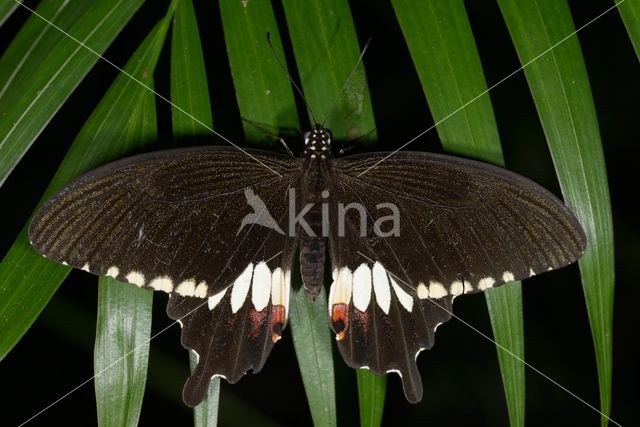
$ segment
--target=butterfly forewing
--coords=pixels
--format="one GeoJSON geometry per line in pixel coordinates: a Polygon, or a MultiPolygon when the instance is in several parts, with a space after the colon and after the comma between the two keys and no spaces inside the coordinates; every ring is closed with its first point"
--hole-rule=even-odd
{"type": "Polygon", "coordinates": [[[287,236],[267,227],[241,221],[246,215],[255,214],[254,208],[247,203],[247,198],[257,194],[264,203],[262,217],[286,221],[288,189],[295,180],[300,166],[294,158],[252,151],[254,156],[280,174],[276,174],[238,150],[203,147],[146,154],[110,164],[80,178],[49,200],[37,214],[32,222],[29,234],[33,247],[50,259],[100,275],[108,275],[140,286],[189,296],[208,297],[229,286],[249,263],[282,256],[286,246],[290,252],[293,247],[287,236]]]}
{"type": "Polygon", "coordinates": [[[347,363],[355,367],[366,366],[377,374],[396,370],[402,375],[407,398],[412,401],[420,400],[422,391],[415,360],[419,351],[432,346],[435,327],[451,317],[451,304],[454,297],[466,293],[476,292],[563,266],[575,261],[583,253],[586,242],[584,233],[573,215],[555,196],[533,182],[505,170],[481,163],[452,157],[425,153],[400,152],[378,164],[385,157],[385,153],[352,156],[336,160],[333,166],[331,236],[332,258],[335,275],[329,308],[333,327],[338,334],[340,350],[347,363]],[[390,213],[380,206],[394,205],[399,213],[397,234],[390,235],[392,224],[376,223],[376,218],[390,213]],[[345,236],[339,236],[340,205],[356,204],[359,208],[344,210],[345,236]],[[366,218],[365,233],[361,228],[362,218],[366,218]]]}

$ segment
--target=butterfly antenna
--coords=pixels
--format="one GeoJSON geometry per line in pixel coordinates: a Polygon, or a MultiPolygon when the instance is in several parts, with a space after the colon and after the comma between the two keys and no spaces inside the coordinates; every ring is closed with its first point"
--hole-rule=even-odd
{"type": "Polygon", "coordinates": [[[376,128],[372,129],[366,133],[361,135],[355,139],[350,141],[349,141],[351,145],[347,147],[344,147],[339,150],[339,155],[342,155],[351,150],[357,147],[357,145],[361,143],[370,135],[376,131],[376,128]]]}
{"type": "Polygon", "coordinates": [[[290,81],[293,86],[294,87],[304,103],[306,108],[308,111],[315,125],[317,122],[311,108],[306,99],[302,91],[296,83],[289,73],[287,68],[278,55],[271,41],[270,32],[267,32],[267,40],[270,48],[276,60],[283,71],[290,81]]]}
{"type": "Polygon", "coordinates": [[[264,127],[256,122],[242,117],[241,118],[244,122],[254,127],[273,139],[279,141],[280,143],[291,157],[295,157],[293,153],[289,147],[284,139],[278,135],[272,133],[264,127]]]}
{"type": "Polygon", "coordinates": [[[347,78],[344,83],[325,117],[321,124],[323,128],[330,115],[336,107],[338,102],[341,98],[348,85],[352,79],[358,67],[362,62],[364,56],[368,48],[371,41],[370,37],[365,44],[359,57],[355,65],[347,78]]]}

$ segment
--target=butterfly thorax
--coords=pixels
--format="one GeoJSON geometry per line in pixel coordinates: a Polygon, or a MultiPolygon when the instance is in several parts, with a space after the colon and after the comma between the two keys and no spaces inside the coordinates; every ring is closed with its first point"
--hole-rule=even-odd
{"type": "Polygon", "coordinates": [[[303,157],[310,160],[317,160],[313,163],[321,163],[320,161],[329,159],[332,157],[331,150],[331,146],[332,136],[330,131],[319,124],[315,124],[312,129],[304,134],[304,146],[303,157]]]}
{"type": "Polygon", "coordinates": [[[300,239],[300,263],[302,279],[306,290],[311,301],[315,300],[321,290],[324,267],[327,224],[323,224],[324,218],[322,206],[327,202],[328,192],[328,168],[330,168],[331,150],[331,132],[316,123],[304,136],[305,149],[303,153],[306,173],[301,183],[304,196],[304,202],[301,207],[310,206],[304,217],[306,226],[298,226],[298,235],[300,239]]]}

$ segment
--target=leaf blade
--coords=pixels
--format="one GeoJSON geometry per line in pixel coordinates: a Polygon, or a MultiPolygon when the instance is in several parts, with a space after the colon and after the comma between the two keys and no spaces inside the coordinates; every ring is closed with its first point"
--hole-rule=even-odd
{"type": "Polygon", "coordinates": [[[631,0],[626,0],[617,7],[627,30],[630,39],[634,47],[637,56],[640,60],[640,2],[631,0]]]}
{"type": "Polygon", "coordinates": [[[113,279],[102,277],[99,282],[97,332],[94,355],[95,387],[97,403],[98,425],[103,426],[136,426],[140,415],[145,386],[149,352],[149,341],[151,326],[151,311],[153,299],[153,292],[120,283],[113,279]]]}
{"type": "Polygon", "coordinates": [[[15,1],[11,0],[0,0],[0,28],[11,15],[19,6],[15,1]]]}
{"type": "MultiPolygon", "coordinates": [[[[270,5],[259,2],[242,2],[225,0],[220,3],[226,47],[239,109],[242,117],[257,124],[278,130],[297,129],[299,125],[293,92],[286,75],[279,65],[267,42],[268,33],[278,58],[284,58],[283,48],[274,13],[270,5]]],[[[265,134],[254,126],[245,122],[243,126],[247,142],[255,144],[264,140],[265,134]]]]}
{"type": "Polygon", "coordinates": [[[171,100],[173,104],[172,115],[173,134],[175,138],[186,137],[193,137],[208,131],[198,121],[211,128],[213,127],[211,103],[209,97],[209,90],[198,25],[192,0],[178,0],[174,16],[171,49],[171,100]]]}
{"type": "MultiPolygon", "coordinates": [[[[243,118],[277,131],[298,129],[298,119],[292,89],[285,73],[280,67],[267,42],[267,33],[269,33],[272,45],[279,58],[284,58],[281,39],[273,11],[268,3],[222,1],[220,6],[228,55],[239,108],[243,118]]],[[[292,292],[289,318],[294,345],[312,417],[316,425],[336,425],[335,392],[331,342],[326,317],[319,315],[313,319],[308,317],[310,312],[323,312],[324,308],[317,302],[314,307],[309,307],[299,294],[292,292]],[[314,352],[308,352],[308,346],[312,347],[314,352]],[[324,378],[318,373],[323,372],[324,378]]],[[[255,126],[244,122],[244,129],[247,140],[255,143],[265,138],[255,126]]],[[[295,273],[292,282],[300,279],[295,273]]]]}
{"type": "Polygon", "coordinates": [[[593,337],[598,373],[602,416],[601,423],[605,426],[610,411],[611,393],[612,345],[611,340],[614,284],[613,237],[611,211],[606,170],[595,108],[587,74],[579,43],[576,37],[565,38],[576,31],[567,1],[532,1],[527,3],[499,0],[499,5],[522,64],[528,64],[524,70],[547,140],[565,202],[575,214],[585,230],[589,244],[579,263],[588,315],[593,337]]]}
{"type": "Polygon", "coordinates": [[[387,380],[387,375],[376,375],[365,369],[357,369],[357,380],[359,396],[360,427],[373,427],[382,425],[383,411],[384,408],[379,407],[379,403],[385,401],[386,386],[387,380]]]}
{"type": "Polygon", "coordinates": [[[300,287],[300,289],[293,293],[293,300],[291,304],[290,320],[296,353],[301,369],[301,373],[307,394],[308,402],[315,425],[332,426],[337,425],[334,371],[331,337],[326,309],[327,303],[324,287],[314,303],[310,303],[304,287],[300,287]]]}
{"type": "MultiPolygon", "coordinates": [[[[194,425],[204,427],[217,427],[219,411],[220,385],[219,377],[211,380],[207,393],[203,401],[194,408],[194,425]]],[[[197,365],[197,361],[195,353],[189,351],[189,361],[191,373],[193,372],[197,365]]]]}
{"type": "MultiPolygon", "coordinates": [[[[448,151],[476,158],[500,165],[504,163],[497,126],[489,96],[479,96],[488,90],[468,18],[462,1],[424,3],[421,9],[406,0],[392,0],[393,5],[417,70],[443,146],[448,151]]],[[[511,426],[524,426],[525,394],[524,351],[524,333],[521,290],[519,284],[513,283],[485,293],[495,339],[511,426]]]]}
{"type": "Polygon", "coordinates": [[[39,16],[32,15],[0,59],[0,76],[0,111],[4,112],[0,118],[0,186],[37,137],[71,93],[99,58],[95,54],[43,20],[51,20],[60,28],[91,48],[95,53],[102,54],[140,6],[143,0],[124,1],[98,0],[94,2],[69,2],[62,0],[53,0],[49,2],[42,2],[36,10],[39,16]]]}
{"type": "MultiPolygon", "coordinates": [[[[284,0],[283,5],[300,78],[307,102],[316,115],[315,119],[321,123],[336,101],[335,107],[325,126],[331,129],[335,139],[348,140],[360,137],[375,129],[372,106],[363,65],[359,65],[343,94],[338,98],[340,90],[352,71],[360,55],[360,48],[348,3],[341,0],[318,1],[314,0],[303,3],[288,0],[284,0]],[[309,31],[309,22],[315,22],[313,31],[309,31]]],[[[373,131],[367,139],[376,138],[373,131]]]]}

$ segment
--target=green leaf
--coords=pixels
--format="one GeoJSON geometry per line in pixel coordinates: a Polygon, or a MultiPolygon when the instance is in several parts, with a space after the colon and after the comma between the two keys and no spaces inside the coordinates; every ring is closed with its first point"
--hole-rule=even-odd
{"type": "MultiPolygon", "coordinates": [[[[153,303],[153,292],[118,282],[112,278],[100,277],[99,282],[98,314],[96,341],[94,358],[98,424],[102,426],[137,426],[144,394],[148,361],[153,303]]],[[[146,88],[139,85],[127,93],[126,103],[131,105],[130,115],[121,122],[106,120],[99,125],[120,128],[126,141],[133,145],[142,141],[153,141],[157,139],[155,95],[146,88]]],[[[147,37],[128,62],[127,73],[141,65],[152,76],[169,27],[173,13],[173,6],[164,18],[147,37]],[[139,63],[146,58],[146,63],[139,63]]],[[[121,73],[113,84],[114,88],[122,81],[130,81],[130,77],[121,73]]],[[[122,108],[123,98],[118,98],[119,103],[111,105],[107,108],[122,108]]],[[[150,79],[148,86],[153,88],[153,83],[150,79]]]]}
{"type": "MultiPolygon", "coordinates": [[[[393,5],[419,76],[443,146],[448,151],[500,165],[504,164],[496,122],[489,96],[476,97],[486,91],[487,87],[474,39],[462,0],[454,0],[446,2],[425,2],[421,8],[408,0],[392,0],[393,5]]],[[[525,392],[524,357],[524,338],[521,289],[518,282],[485,292],[497,348],[511,426],[524,426],[525,392]]]]}
{"type": "Polygon", "coordinates": [[[295,348],[310,407],[314,425],[333,426],[337,425],[336,412],[334,370],[332,351],[331,332],[329,328],[326,293],[323,288],[315,303],[310,303],[305,287],[300,287],[296,292],[292,293],[290,319],[295,348]]]}
{"type": "Polygon", "coordinates": [[[602,425],[606,425],[611,403],[612,323],[614,280],[613,236],[611,211],[606,172],[599,129],[589,82],[577,37],[572,35],[575,29],[567,2],[558,0],[534,0],[527,2],[511,0],[498,0],[521,63],[526,65],[524,70],[547,140],[565,201],[576,215],[586,232],[588,244],[586,252],[579,262],[588,314],[593,337],[598,372],[602,418],[602,425]]]}
{"type": "Polygon", "coordinates": [[[194,8],[191,0],[178,0],[172,30],[171,57],[171,101],[174,106],[172,112],[173,138],[191,137],[208,133],[206,128],[199,123],[200,122],[208,127],[213,128],[211,104],[204,60],[198,27],[194,8]]]}
{"type": "MultiPolygon", "coordinates": [[[[173,22],[171,50],[171,100],[174,105],[172,112],[173,138],[193,138],[208,131],[206,127],[213,128],[211,105],[203,54],[194,7],[191,0],[178,0],[173,22]]],[[[217,426],[220,383],[219,378],[213,378],[210,383],[207,394],[204,399],[194,410],[194,420],[196,426],[217,426]]],[[[197,364],[194,353],[190,352],[189,356],[192,373],[197,364]]]]}
{"type": "Polygon", "coordinates": [[[19,5],[15,0],[0,0],[0,28],[4,23],[11,15],[15,11],[19,5]]]}
{"type": "MultiPolygon", "coordinates": [[[[213,427],[217,426],[219,409],[220,385],[219,377],[211,380],[207,393],[203,401],[194,408],[194,425],[198,427],[213,427]]],[[[197,357],[194,352],[189,352],[190,369],[192,373],[197,365],[197,357]]],[[[244,411],[252,410],[251,406],[247,405],[245,406],[244,411]]]]}
{"type": "Polygon", "coordinates": [[[637,56],[640,60],[640,1],[636,0],[625,0],[618,6],[619,12],[626,27],[628,34],[633,45],[637,56]]]}
{"type": "MultiPolygon", "coordinates": [[[[325,119],[333,104],[337,103],[327,120],[326,126],[332,130],[334,138],[338,140],[355,139],[375,129],[372,107],[363,65],[358,66],[344,93],[338,98],[339,92],[353,70],[361,52],[348,3],[342,0],[311,0],[303,2],[292,0],[284,0],[283,5],[300,78],[307,102],[314,113],[316,121],[321,122],[325,119]]],[[[375,133],[371,133],[368,139],[375,139],[375,133]]]]}
{"type": "Polygon", "coordinates": [[[385,396],[387,379],[386,375],[378,376],[365,369],[357,369],[357,380],[359,396],[359,405],[360,423],[361,427],[374,427],[382,425],[383,409],[383,404],[385,400],[385,396]]]}
{"type": "MultiPolygon", "coordinates": [[[[149,86],[151,78],[150,70],[153,70],[164,41],[163,37],[158,36],[150,40],[148,48],[140,51],[137,57],[128,63],[127,72],[139,80],[138,82],[122,74],[110,88],[83,127],[70,148],[58,170],[41,200],[40,204],[75,177],[110,161],[141,150],[142,146],[153,140],[131,139],[140,136],[127,124],[136,117],[135,113],[149,89],[142,88],[139,82],[149,86]],[[112,108],[116,104],[120,108],[112,108]]],[[[71,268],[50,262],[35,252],[30,246],[27,235],[27,223],[0,265],[0,360],[6,355],[35,320],[69,272],[71,268]]]]}
{"type": "Polygon", "coordinates": [[[94,359],[96,397],[98,422],[100,426],[136,426],[140,415],[146,380],[152,315],[153,292],[118,282],[113,279],[102,277],[99,285],[97,331],[94,359]]]}
{"type": "MultiPolygon", "coordinates": [[[[300,78],[307,102],[316,116],[314,120],[323,121],[336,101],[335,108],[328,118],[326,126],[331,128],[335,139],[340,140],[354,139],[375,130],[372,107],[366,81],[363,64],[358,65],[344,93],[340,94],[340,90],[354,69],[361,52],[348,3],[342,0],[313,0],[302,2],[291,0],[284,0],[283,5],[300,78]],[[313,22],[313,30],[309,31],[309,22],[313,22]]],[[[360,404],[368,406],[378,414],[368,413],[369,420],[381,420],[384,406],[384,392],[380,392],[386,383],[367,371],[358,372],[358,388],[360,404]]],[[[375,131],[366,138],[375,138],[375,131]]]]}
{"type": "Polygon", "coordinates": [[[48,0],[40,3],[35,14],[31,15],[0,60],[0,149],[0,186],[4,182],[23,155],[72,92],[86,75],[98,59],[97,54],[102,54],[141,5],[143,0],[97,0],[89,2],[71,2],[64,0],[48,0]],[[51,27],[43,18],[53,22],[58,28],[51,27]],[[80,45],[78,40],[94,51],[80,45]],[[75,40],[66,35],[62,31],[71,35],[75,40]]]}
{"type": "MultiPolygon", "coordinates": [[[[284,61],[282,45],[274,13],[269,2],[251,1],[221,0],[220,5],[226,46],[238,104],[242,117],[258,125],[264,126],[275,131],[298,128],[298,120],[293,93],[285,70],[280,67],[268,44],[267,33],[271,38],[272,44],[279,58],[284,61]]],[[[265,133],[251,124],[244,122],[245,139],[251,144],[265,139],[265,133]]]]}
{"type": "Polygon", "coordinates": [[[523,362],[525,355],[525,342],[523,314],[523,302],[521,286],[521,282],[514,282],[495,289],[488,290],[485,295],[492,326],[497,353],[499,360],[503,385],[508,406],[510,426],[524,426],[525,420],[525,366],[523,362]]]}

